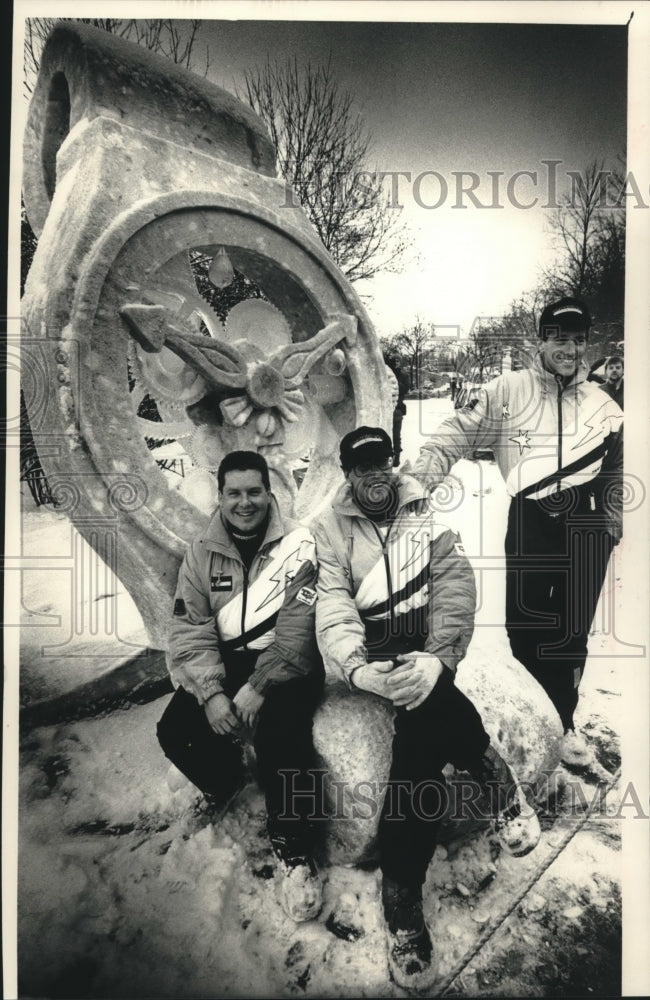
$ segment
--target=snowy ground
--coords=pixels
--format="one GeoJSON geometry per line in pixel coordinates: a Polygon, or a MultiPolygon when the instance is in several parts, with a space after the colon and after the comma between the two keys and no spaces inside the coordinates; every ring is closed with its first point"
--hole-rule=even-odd
{"type": "MultiPolygon", "coordinates": [[[[172,796],[165,781],[166,765],[155,743],[154,729],[166,699],[94,720],[33,731],[23,743],[19,940],[22,996],[75,997],[270,997],[277,996],[382,997],[403,995],[389,980],[381,932],[376,873],[337,867],[325,870],[325,907],[317,921],[297,926],[284,917],[278,902],[274,865],[265,836],[262,794],[251,784],[225,818],[215,825],[207,808],[186,789],[172,796]],[[326,928],[326,921],[342,891],[355,893],[363,936],[353,942],[339,939],[326,928]]],[[[449,986],[455,995],[554,996],[616,995],[619,987],[619,827],[616,788],[605,795],[604,771],[599,810],[580,829],[585,807],[599,791],[597,784],[574,777],[562,800],[546,813],[542,844],[525,859],[506,858],[485,833],[450,851],[439,848],[429,872],[424,901],[439,953],[441,986],[489,932],[495,933],[449,986]],[[575,837],[552,859],[574,831],[575,837]]],[[[616,765],[616,742],[601,715],[589,717],[605,765],[616,765]]],[[[606,711],[615,696],[593,691],[592,705],[606,711]]]]}
{"type": "MultiPolygon", "coordinates": [[[[155,739],[155,726],[168,698],[80,722],[50,726],[22,733],[20,801],[19,964],[21,997],[392,997],[404,994],[389,981],[374,872],[335,867],[323,871],[326,903],[318,920],[296,926],[284,917],[277,898],[278,881],[264,831],[263,799],[254,784],[247,786],[226,816],[218,821],[188,788],[173,794],[166,784],[167,766],[155,739]],[[354,893],[362,936],[356,941],[341,940],[327,928],[327,920],[341,892],[354,893]]],[[[425,888],[425,906],[439,955],[439,981],[431,995],[488,996],[602,996],[620,993],[620,826],[617,811],[621,685],[602,608],[597,615],[578,717],[595,749],[600,765],[589,774],[557,773],[557,793],[542,813],[543,837],[538,849],[525,859],[506,858],[486,832],[436,852],[425,888]]],[[[499,564],[506,502],[501,481],[493,465],[460,462],[447,495],[448,517],[460,527],[478,573],[481,602],[475,639],[490,657],[504,649],[502,572],[499,564]]],[[[32,655],[24,677],[37,698],[89,677],[83,656],[52,670],[32,655]]],[[[450,407],[447,400],[432,400],[419,407],[412,403],[405,424],[405,458],[416,456],[421,432],[429,433],[450,407]]],[[[36,589],[29,599],[47,614],[57,615],[57,595],[36,589]]],[[[139,625],[131,613],[129,639],[137,647],[139,625]]],[[[615,604],[621,597],[614,575],[610,587],[615,604]]],[[[44,537],[39,551],[49,551],[44,537]]]]}

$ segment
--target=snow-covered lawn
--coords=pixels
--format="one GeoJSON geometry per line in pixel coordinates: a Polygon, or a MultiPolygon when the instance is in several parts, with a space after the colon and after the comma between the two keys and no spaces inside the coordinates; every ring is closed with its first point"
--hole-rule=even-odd
{"type": "MultiPolygon", "coordinates": [[[[251,783],[219,823],[188,787],[172,795],[166,783],[167,766],[155,739],[155,724],[167,700],[91,720],[36,730],[24,736],[22,752],[19,911],[20,995],[46,997],[272,997],[276,996],[381,997],[404,995],[389,980],[381,928],[377,873],[342,867],[324,869],[325,905],[317,921],[295,926],[280,910],[275,866],[265,834],[262,795],[251,783]],[[341,940],[328,930],[326,922],[342,892],[354,894],[362,936],[356,941],[341,940]]],[[[604,794],[606,775],[602,770],[600,808],[581,828],[585,807],[600,792],[596,781],[558,773],[558,789],[569,779],[560,803],[551,804],[543,818],[543,839],[535,852],[523,859],[506,858],[487,832],[437,851],[425,887],[425,907],[438,950],[441,986],[466,958],[471,959],[449,987],[456,995],[610,995],[617,991],[620,957],[619,851],[620,821],[616,820],[617,788],[604,794]],[[471,954],[492,930],[494,934],[472,959],[471,954]]],[[[616,766],[616,738],[606,717],[617,696],[592,690],[589,695],[591,736],[604,763],[616,766]]]]}

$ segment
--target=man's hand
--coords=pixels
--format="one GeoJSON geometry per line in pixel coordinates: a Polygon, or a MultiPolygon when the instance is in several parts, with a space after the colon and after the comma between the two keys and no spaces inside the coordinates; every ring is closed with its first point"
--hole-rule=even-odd
{"type": "Polygon", "coordinates": [[[209,699],[204,705],[205,714],[214,732],[220,735],[229,735],[239,726],[239,722],[233,710],[233,704],[229,698],[223,693],[218,693],[209,699]]]}
{"type": "Polygon", "coordinates": [[[387,679],[389,675],[394,668],[391,660],[384,661],[374,661],[364,664],[353,671],[352,681],[352,685],[358,688],[385,698],[389,698],[392,696],[387,692],[386,685],[387,679]]]}
{"type": "Polygon", "coordinates": [[[405,706],[407,710],[416,708],[423,703],[433,689],[445,667],[437,657],[428,653],[415,651],[407,654],[400,654],[396,659],[397,665],[386,682],[387,695],[395,706],[405,706]]]}
{"type": "Polygon", "coordinates": [[[233,700],[233,706],[240,720],[246,725],[253,727],[258,713],[264,701],[264,696],[261,694],[247,682],[238,691],[233,700]]]}

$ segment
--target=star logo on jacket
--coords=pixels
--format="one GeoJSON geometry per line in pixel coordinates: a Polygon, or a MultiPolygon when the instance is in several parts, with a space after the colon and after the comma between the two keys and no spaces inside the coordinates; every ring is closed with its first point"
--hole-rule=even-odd
{"type": "Polygon", "coordinates": [[[521,456],[526,448],[530,449],[531,445],[529,439],[530,435],[528,431],[520,431],[517,436],[509,438],[510,441],[518,445],[520,450],[520,454],[521,456]]]}
{"type": "Polygon", "coordinates": [[[503,404],[502,413],[503,418],[506,419],[510,418],[511,414],[510,413],[509,407],[509,403],[507,402],[503,404]]]}

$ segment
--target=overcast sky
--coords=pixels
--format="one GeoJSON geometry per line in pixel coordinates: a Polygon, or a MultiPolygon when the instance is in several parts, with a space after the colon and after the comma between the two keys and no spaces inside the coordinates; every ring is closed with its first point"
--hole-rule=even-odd
{"type": "Polygon", "coordinates": [[[105,0],[15,0],[15,16],[198,16],[203,19],[196,60],[200,67],[202,46],[210,47],[210,79],[233,92],[247,69],[295,56],[300,64],[331,61],[334,78],[351,94],[373,141],[369,167],[393,174],[414,249],[401,274],[386,274],[356,285],[380,335],[396,332],[418,316],[443,328],[468,330],[476,316],[500,316],[515,297],[535,286],[543,267],[552,264],[554,252],[549,231],[549,173],[552,169],[559,197],[567,188],[567,170],[583,170],[594,157],[611,169],[625,153],[627,120],[627,5],[623,3],[381,3],[235,3],[159,0],[124,3],[105,0]],[[505,23],[511,16],[523,20],[575,20],[581,24],[505,23]],[[468,18],[488,19],[498,16],[504,23],[469,23],[468,18]],[[475,185],[473,195],[457,191],[475,185]],[[551,169],[542,161],[560,161],[551,169]]]}
{"type": "Polygon", "coordinates": [[[331,60],[336,79],[352,93],[373,140],[373,168],[410,173],[397,181],[403,215],[412,230],[418,258],[402,275],[385,275],[358,286],[381,335],[396,330],[418,315],[443,326],[468,328],[475,316],[501,314],[515,296],[534,285],[541,267],[552,259],[548,222],[548,175],[553,168],[559,194],[566,188],[566,170],[583,170],[594,156],[613,167],[626,144],[627,30],[621,25],[582,25],[248,21],[215,20],[203,26],[203,40],[210,44],[211,79],[232,91],[245,69],[263,65],[266,60],[296,56],[299,62],[331,60]],[[480,179],[474,193],[481,204],[503,207],[479,209],[467,194],[457,195],[458,171],[474,172],[480,179]],[[515,171],[537,172],[537,182],[525,175],[512,182],[515,171]],[[561,160],[555,168],[544,166],[543,160],[561,160]],[[517,207],[533,201],[539,199],[534,208],[517,207]],[[487,172],[504,172],[498,179],[487,172]]]}

